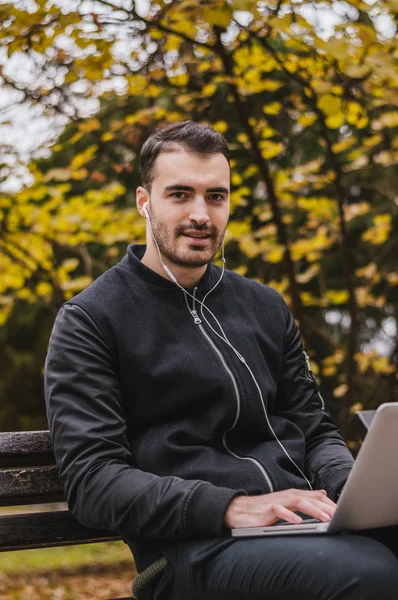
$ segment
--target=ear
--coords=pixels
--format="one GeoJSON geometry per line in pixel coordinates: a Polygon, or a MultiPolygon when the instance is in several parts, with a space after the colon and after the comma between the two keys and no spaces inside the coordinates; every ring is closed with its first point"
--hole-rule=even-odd
{"type": "Polygon", "coordinates": [[[145,203],[149,201],[149,195],[147,190],[141,186],[139,186],[136,190],[136,202],[137,208],[139,212],[142,217],[146,218],[143,207],[145,203]]]}

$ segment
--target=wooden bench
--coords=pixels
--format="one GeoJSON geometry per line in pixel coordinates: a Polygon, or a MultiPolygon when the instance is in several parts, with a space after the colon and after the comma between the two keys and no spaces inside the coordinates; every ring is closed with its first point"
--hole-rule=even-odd
{"type": "MultiPolygon", "coordinates": [[[[65,502],[65,498],[59,482],[48,431],[36,431],[32,432],[20,432],[0,433],[0,507],[10,507],[20,505],[42,505],[58,502],[65,502]]],[[[66,510],[0,515],[0,552],[7,551],[112,541],[121,539],[116,534],[106,530],[89,528],[82,525],[66,510]]],[[[116,600],[134,600],[132,597],[116,600]]]]}
{"type": "MultiPolygon", "coordinates": [[[[0,433],[0,507],[6,507],[64,502],[65,498],[59,482],[48,430],[47,431],[21,432],[0,433]]],[[[0,552],[7,551],[111,541],[120,539],[117,535],[107,530],[87,528],[78,522],[66,508],[65,510],[5,515],[0,516],[0,552]]],[[[164,570],[166,563],[165,559],[159,559],[135,578],[132,590],[133,597],[112,600],[132,600],[140,597],[146,585],[164,570]]],[[[354,417],[351,424],[351,439],[363,440],[376,411],[360,411],[354,417]]]]}

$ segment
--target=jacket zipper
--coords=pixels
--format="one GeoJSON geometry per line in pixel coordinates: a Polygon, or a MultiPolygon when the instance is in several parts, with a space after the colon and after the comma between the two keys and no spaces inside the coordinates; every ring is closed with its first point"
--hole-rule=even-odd
{"type": "Polygon", "coordinates": [[[306,378],[313,384],[319,397],[321,401],[321,406],[322,410],[325,410],[325,405],[324,400],[321,394],[314,374],[311,368],[308,354],[304,351],[303,352],[305,360],[306,369],[305,370],[306,374],[306,378]]]}
{"type": "Polygon", "coordinates": [[[239,419],[241,403],[239,391],[235,376],[229,367],[221,351],[217,347],[206,331],[198,314],[195,308],[195,296],[198,288],[196,286],[193,291],[193,307],[191,310],[185,293],[184,296],[188,309],[194,320],[195,325],[197,325],[203,336],[204,336],[219,358],[225,370],[228,374],[232,382],[235,394],[237,409],[235,420],[231,428],[223,434],[222,442],[224,447],[231,455],[240,460],[246,460],[252,462],[261,472],[271,492],[275,491],[271,480],[267,472],[261,463],[252,457],[243,457],[236,454],[228,447],[226,440],[226,435],[234,429],[239,419]]]}

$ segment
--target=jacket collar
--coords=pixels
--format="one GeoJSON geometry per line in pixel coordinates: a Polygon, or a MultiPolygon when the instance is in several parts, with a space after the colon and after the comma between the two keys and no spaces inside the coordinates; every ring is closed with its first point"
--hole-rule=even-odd
{"type": "MultiPolygon", "coordinates": [[[[160,275],[145,265],[141,261],[146,249],[146,245],[142,244],[130,244],[127,249],[127,254],[125,258],[130,269],[148,284],[166,290],[175,291],[179,291],[179,288],[171,281],[160,275]]],[[[219,267],[210,262],[207,266],[205,273],[197,285],[200,290],[205,291],[209,290],[216,282],[220,276],[221,270],[219,267]]]]}

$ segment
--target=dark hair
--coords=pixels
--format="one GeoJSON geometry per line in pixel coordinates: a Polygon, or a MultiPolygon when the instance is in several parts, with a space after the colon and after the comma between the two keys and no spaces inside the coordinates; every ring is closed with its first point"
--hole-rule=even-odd
{"type": "Polygon", "coordinates": [[[223,153],[229,164],[229,150],[228,145],[224,137],[209,125],[201,124],[189,120],[181,122],[172,123],[160,126],[153,132],[145,142],[142,147],[140,155],[142,184],[149,192],[150,190],[154,175],[154,165],[157,158],[160,154],[174,151],[180,147],[188,151],[207,156],[217,153],[223,153]]]}

